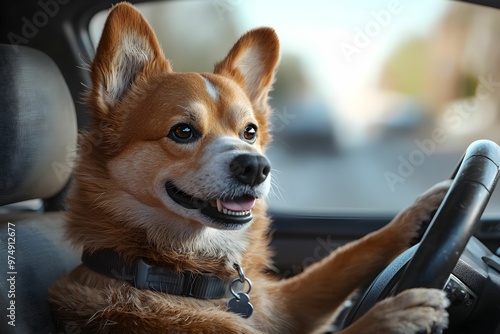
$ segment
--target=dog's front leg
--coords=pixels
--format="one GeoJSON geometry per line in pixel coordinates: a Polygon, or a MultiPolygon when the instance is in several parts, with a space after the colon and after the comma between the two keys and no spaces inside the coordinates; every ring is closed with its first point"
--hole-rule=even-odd
{"type": "Polygon", "coordinates": [[[427,221],[442,201],[451,183],[449,180],[436,185],[422,195],[412,204],[395,217],[392,222],[380,230],[370,234],[361,239],[339,248],[323,260],[309,267],[302,273],[288,280],[279,282],[274,290],[277,300],[281,300],[287,311],[288,319],[298,333],[308,333],[323,325],[343,301],[359,286],[370,281],[394,258],[410,246],[411,242],[418,237],[422,224],[427,221]]]}

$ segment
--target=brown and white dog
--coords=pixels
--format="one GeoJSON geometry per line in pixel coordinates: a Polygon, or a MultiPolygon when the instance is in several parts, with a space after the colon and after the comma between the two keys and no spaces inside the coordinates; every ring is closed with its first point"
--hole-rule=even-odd
{"type": "MultiPolygon", "coordinates": [[[[162,53],[153,31],[141,15],[130,5],[123,3],[114,7],[109,15],[91,69],[92,86],[87,99],[92,119],[88,132],[81,133],[79,155],[72,188],[67,198],[68,210],[67,235],[73,244],[84,249],[84,263],[68,275],[58,280],[50,290],[50,300],[60,324],[91,333],[303,333],[316,332],[329,321],[337,308],[356,287],[368,282],[395,257],[408,247],[417,235],[422,224],[439,205],[450,183],[437,185],[421,196],[384,228],[337,250],[323,260],[288,280],[279,280],[267,274],[270,263],[268,232],[269,223],[264,199],[270,188],[270,164],[263,152],[270,140],[268,95],[279,58],[279,42],[275,33],[270,27],[252,30],[241,37],[224,60],[216,64],[214,73],[176,73],[162,53]],[[253,315],[227,307],[232,297],[231,288],[236,296],[232,303],[248,306],[240,292],[248,292],[253,309],[253,315]],[[250,279],[253,287],[250,293],[248,284],[234,284],[250,279]]],[[[413,289],[382,301],[341,333],[417,333],[447,326],[447,300],[441,291],[426,289],[413,289]]]]}

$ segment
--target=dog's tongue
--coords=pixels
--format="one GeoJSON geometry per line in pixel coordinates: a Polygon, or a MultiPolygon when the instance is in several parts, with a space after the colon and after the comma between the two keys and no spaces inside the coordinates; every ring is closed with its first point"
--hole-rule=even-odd
{"type": "Polygon", "coordinates": [[[221,199],[221,203],[223,206],[225,208],[232,211],[246,211],[250,210],[254,207],[256,199],[252,197],[246,196],[244,197],[243,197],[228,201],[222,201],[221,199]]]}
{"type": "Polygon", "coordinates": [[[254,197],[247,196],[243,196],[232,200],[220,200],[221,205],[225,208],[232,211],[248,211],[252,209],[254,207],[256,200],[254,197]]]}

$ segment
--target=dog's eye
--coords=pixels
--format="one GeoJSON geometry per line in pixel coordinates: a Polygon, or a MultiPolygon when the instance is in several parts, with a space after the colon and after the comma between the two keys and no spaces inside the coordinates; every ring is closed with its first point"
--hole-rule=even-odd
{"type": "Polygon", "coordinates": [[[242,134],[243,139],[244,139],[247,141],[252,143],[255,142],[256,138],[257,130],[257,126],[253,124],[248,124],[245,128],[242,134]]]}
{"type": "Polygon", "coordinates": [[[180,143],[189,143],[193,142],[199,138],[198,132],[189,124],[185,123],[179,123],[171,128],[170,133],[169,131],[168,137],[173,140],[180,143]]]}

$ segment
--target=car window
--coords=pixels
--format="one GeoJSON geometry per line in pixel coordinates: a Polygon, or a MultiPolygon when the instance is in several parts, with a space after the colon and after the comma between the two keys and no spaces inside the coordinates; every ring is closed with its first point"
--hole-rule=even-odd
{"type": "MultiPolygon", "coordinates": [[[[270,26],[277,30],[281,43],[281,63],[271,98],[274,141],[267,151],[273,165],[273,187],[269,201],[271,209],[289,212],[338,214],[353,213],[395,213],[436,182],[448,178],[468,144],[477,139],[490,139],[500,143],[500,61],[500,43],[495,43],[500,29],[500,11],[488,8],[451,1],[426,0],[409,2],[396,0],[344,1],[311,0],[306,2],[251,0],[214,0],[210,1],[176,1],[144,3],[136,5],[153,27],[175,71],[211,71],[215,62],[222,59],[239,36],[249,29],[261,26],[270,26]]],[[[108,12],[101,12],[92,19],[90,26],[91,36],[96,46],[108,12]]],[[[497,191],[486,212],[500,212],[500,197],[497,191]]]]}

